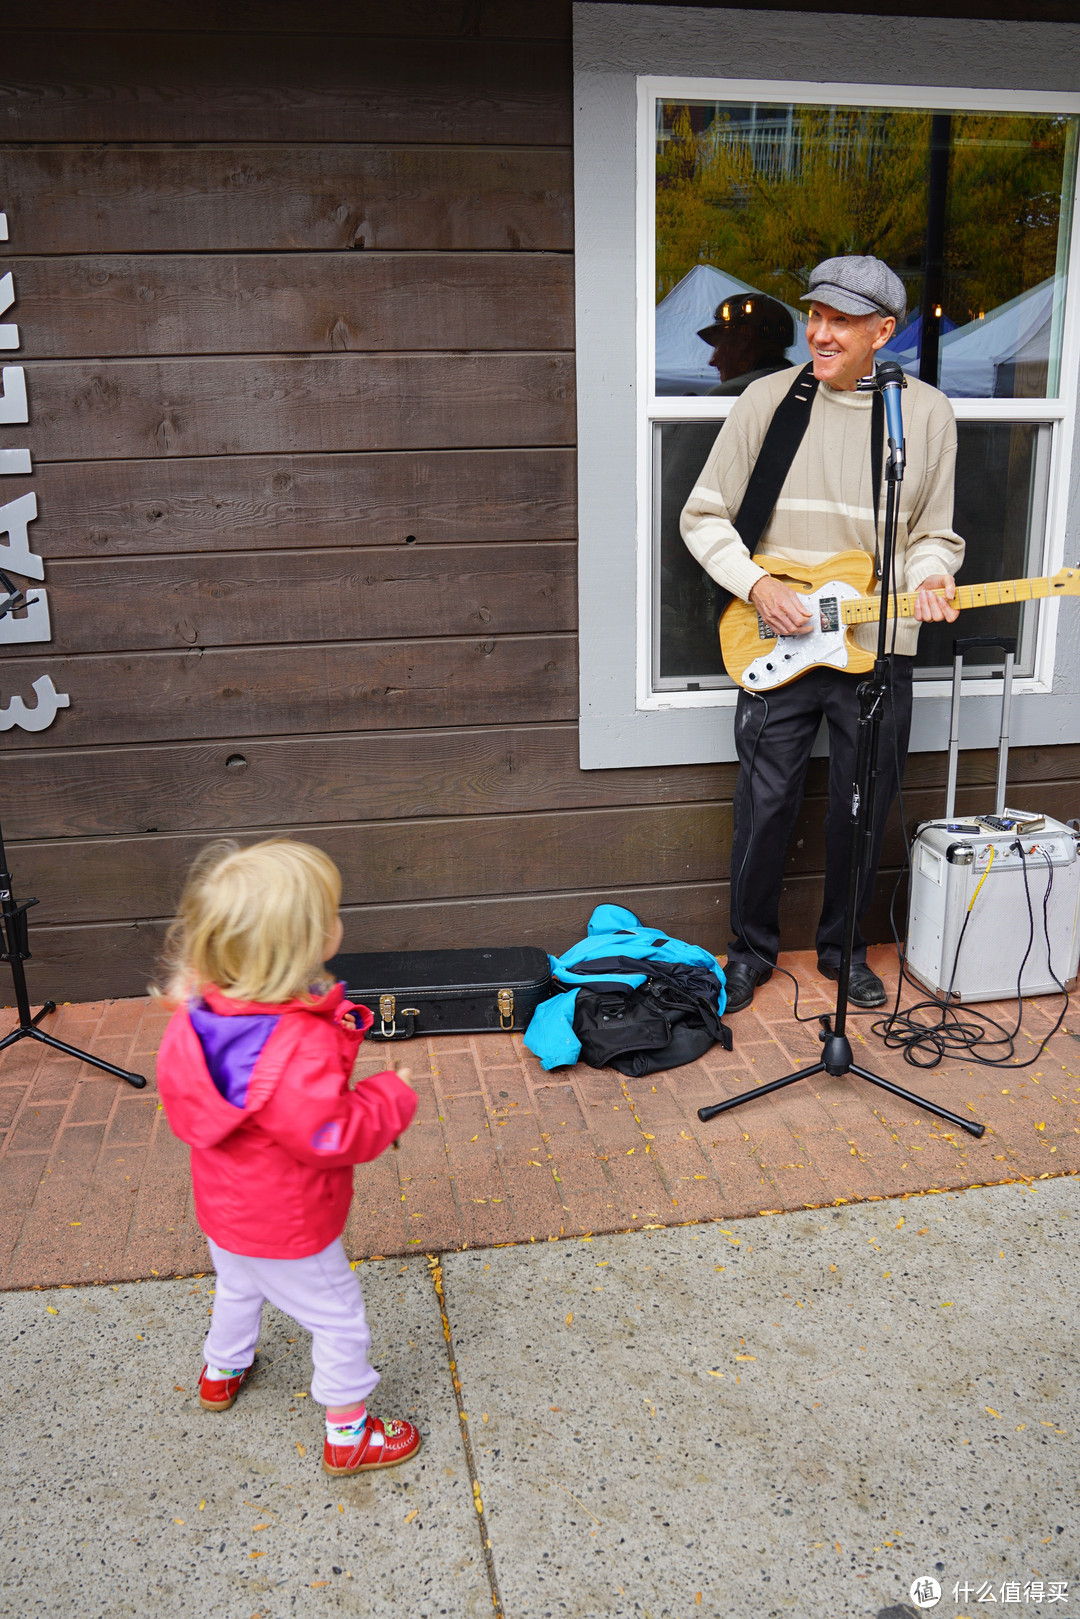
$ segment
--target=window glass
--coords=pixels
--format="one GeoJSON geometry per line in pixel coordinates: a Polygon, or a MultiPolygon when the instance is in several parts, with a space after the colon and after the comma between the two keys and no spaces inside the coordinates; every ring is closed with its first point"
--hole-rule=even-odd
{"type": "Polygon", "coordinates": [[[752,374],[809,357],[801,330],[809,271],[823,258],[853,252],[874,254],[896,270],[908,291],[908,317],[887,351],[908,370],[957,397],[1038,398],[1058,395],[1071,198],[1075,190],[1077,116],[660,100],[656,101],[655,282],[656,394],[669,396],[737,393],[752,374]]]}
{"type": "MultiPolygon", "coordinates": [[[[1040,572],[1047,496],[1051,427],[1047,424],[959,421],[954,526],[969,542],[960,580],[965,584],[1027,577],[1040,572]]],[[[718,422],[657,422],[653,426],[657,604],[655,683],[657,689],[693,689],[728,684],[720,655],[717,634],[720,592],[681,543],[679,515],[716,438],[718,422]]],[[[1017,674],[1032,673],[1036,606],[1014,604],[966,610],[955,625],[926,625],[920,631],[917,667],[928,677],[952,666],[952,641],[956,635],[1018,635],[1017,674]]],[[[977,648],[968,662],[1000,665],[1000,652],[977,648]]]]}

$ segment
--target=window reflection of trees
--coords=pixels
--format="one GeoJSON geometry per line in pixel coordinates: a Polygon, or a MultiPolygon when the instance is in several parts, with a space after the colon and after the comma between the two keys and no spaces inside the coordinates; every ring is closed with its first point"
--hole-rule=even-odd
{"type": "MultiPolygon", "coordinates": [[[[707,103],[659,103],[656,214],[656,294],[660,300],[699,262],[711,264],[790,304],[797,303],[813,264],[828,256],[853,252],[874,254],[892,264],[904,278],[912,310],[918,310],[923,292],[931,123],[930,111],[900,109],[741,106],[707,103]]],[[[1076,120],[1062,116],[953,113],[948,156],[942,301],[946,318],[958,326],[977,319],[1060,271],[1059,235],[1069,142],[1076,120]]]]}

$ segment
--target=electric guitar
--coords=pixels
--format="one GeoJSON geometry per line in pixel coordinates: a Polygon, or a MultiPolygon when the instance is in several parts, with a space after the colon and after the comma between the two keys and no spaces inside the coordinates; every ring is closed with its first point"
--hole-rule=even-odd
{"type": "MultiPolygon", "coordinates": [[[[858,674],[873,668],[874,655],[855,643],[848,632],[851,627],[878,621],[882,597],[870,594],[874,579],[874,559],[861,549],[836,554],[820,565],[803,568],[789,559],[757,554],[755,562],[806,600],[813,627],[805,634],[777,636],[752,604],[733,598],[720,618],[719,633],[724,664],[732,679],[749,691],[769,691],[792,681],[813,667],[826,666],[858,674]]],[[[1080,594],[1080,568],[1062,568],[1055,576],[957,586],[951,606],[960,609],[1080,594]]],[[[911,617],[916,606],[915,591],[889,597],[889,619],[911,617]]],[[[933,593],[944,598],[943,588],[933,593]]]]}

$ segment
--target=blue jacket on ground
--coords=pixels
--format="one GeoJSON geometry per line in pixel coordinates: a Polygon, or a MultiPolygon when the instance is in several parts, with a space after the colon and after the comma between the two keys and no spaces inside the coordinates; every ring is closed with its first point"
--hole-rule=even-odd
{"type": "MultiPolygon", "coordinates": [[[[714,956],[703,948],[670,938],[660,929],[645,927],[631,911],[615,905],[603,903],[594,910],[588,925],[587,936],[559,957],[549,957],[553,977],[560,986],[618,982],[637,989],[649,975],[646,967],[640,974],[611,972],[592,974],[573,971],[580,964],[615,956],[638,958],[646,962],[690,963],[711,970],[719,980],[718,1012],[722,1015],[726,1002],[723,973],[714,956]]],[[[573,1020],[577,986],[540,1002],[524,1035],[524,1045],[538,1057],[545,1071],[577,1062],[582,1046],[574,1031],[573,1020]]]]}

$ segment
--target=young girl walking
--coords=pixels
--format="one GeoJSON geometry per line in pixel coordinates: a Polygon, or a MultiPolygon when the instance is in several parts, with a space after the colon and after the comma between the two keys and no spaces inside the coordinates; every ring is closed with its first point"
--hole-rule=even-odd
{"type": "Polygon", "coordinates": [[[365,1404],[380,1378],[367,1359],[370,1341],[361,1291],[340,1240],[352,1197],[352,1166],[379,1156],[411,1122],[417,1105],[407,1071],[378,1073],[349,1089],[350,1073],[372,1013],[349,1002],[321,966],[342,944],[340,873],[324,852],[304,843],[276,838],[245,848],[220,843],[204,851],[193,867],[168,942],[168,996],[179,1004],[162,1041],[156,1073],[172,1132],[190,1146],[195,1209],[216,1269],[216,1294],[199,1383],[201,1405],[211,1411],[227,1411],[252,1370],[264,1301],[269,1300],[312,1334],[312,1397],[327,1407],[323,1466],[328,1473],[347,1474],[398,1464],[419,1450],[421,1437],[411,1422],[368,1417],[365,1404]]]}

